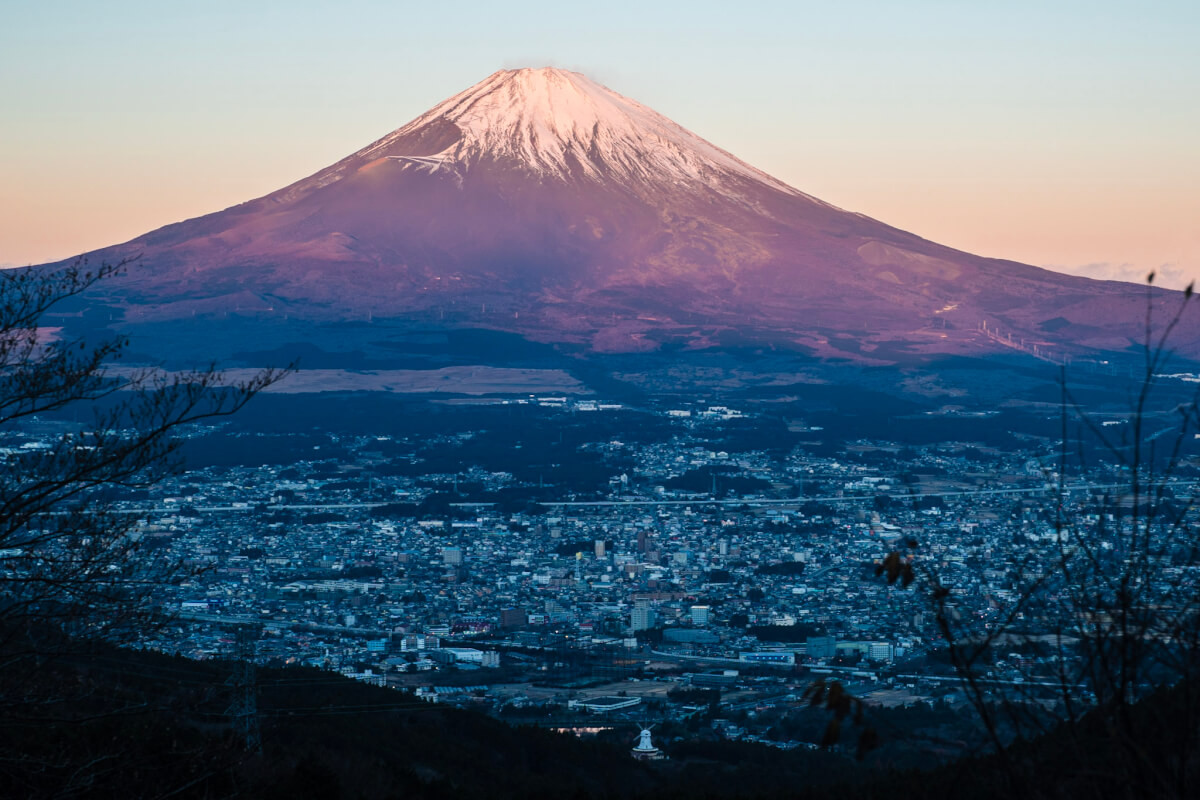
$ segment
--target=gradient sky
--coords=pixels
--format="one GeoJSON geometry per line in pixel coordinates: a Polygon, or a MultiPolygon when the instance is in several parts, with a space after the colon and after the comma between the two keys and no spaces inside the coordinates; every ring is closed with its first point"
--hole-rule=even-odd
{"type": "Polygon", "coordinates": [[[1178,286],[1200,273],[1200,6],[1195,0],[1127,2],[934,2],[608,2],[453,2],[149,0],[6,0],[0,19],[0,263],[25,264],[64,258],[265,194],[334,162],[500,68],[552,65],[576,69],[654,109],[809,194],[963,250],[1086,274],[1139,279],[1152,268],[1178,286]]]}

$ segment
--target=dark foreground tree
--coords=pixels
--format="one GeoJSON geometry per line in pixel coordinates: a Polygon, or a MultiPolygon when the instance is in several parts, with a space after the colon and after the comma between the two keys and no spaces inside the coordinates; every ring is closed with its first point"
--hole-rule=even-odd
{"type": "Polygon", "coordinates": [[[1039,522],[1026,524],[1006,564],[989,565],[1007,572],[1004,586],[981,604],[979,586],[940,569],[937,557],[925,557],[919,541],[889,555],[877,569],[892,583],[912,584],[928,598],[940,637],[1008,782],[1005,791],[1025,796],[1067,796],[1184,798],[1200,796],[1200,518],[1195,509],[1195,441],[1200,421],[1198,397],[1169,390],[1170,336],[1193,301],[1190,285],[1166,319],[1156,320],[1149,290],[1140,372],[1125,413],[1102,416],[1079,400],[1064,375],[1062,381],[1062,437],[1057,454],[1046,463],[1049,504],[1039,510],[1039,522]],[[1062,768],[1051,781],[1033,739],[1048,743],[1062,768]]]}
{"type": "Polygon", "coordinates": [[[213,368],[182,373],[120,367],[128,342],[122,335],[98,341],[64,335],[44,322],[47,311],[119,272],[123,264],[90,270],[82,263],[59,271],[15,270],[0,272],[0,710],[9,718],[21,717],[22,706],[43,706],[57,694],[32,690],[53,656],[73,651],[80,641],[123,640],[151,618],[153,593],[165,582],[179,578],[185,567],[142,545],[135,530],[137,515],[124,508],[120,497],[152,485],[178,466],[179,433],[191,423],[236,412],[256,393],[281,378],[286,371],[266,370],[243,382],[229,383],[213,368]]]}

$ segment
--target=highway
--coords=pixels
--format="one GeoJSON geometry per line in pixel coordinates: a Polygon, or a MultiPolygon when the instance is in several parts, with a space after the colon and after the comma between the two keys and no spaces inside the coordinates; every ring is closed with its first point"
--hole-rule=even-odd
{"type": "Polygon", "coordinates": [[[187,622],[202,622],[233,626],[260,626],[271,629],[298,629],[306,631],[354,637],[387,638],[392,635],[394,631],[381,629],[326,625],[316,623],[283,621],[236,615],[225,615],[202,612],[181,611],[171,616],[171,619],[187,622]]]}
{"type": "MultiPolygon", "coordinates": [[[[896,491],[854,495],[813,495],[783,499],[749,497],[725,498],[599,500],[591,501],[540,501],[538,505],[560,509],[711,506],[726,507],[797,507],[810,502],[823,503],[869,503],[882,496],[897,500],[918,500],[924,498],[958,498],[998,496],[1042,495],[1058,493],[1060,487],[1043,485],[1034,487],[977,489],[912,493],[896,491]]],[[[177,514],[186,507],[199,513],[239,513],[285,511],[325,511],[381,508],[397,501],[382,502],[349,502],[277,504],[247,503],[204,506],[160,506],[127,508],[119,511],[132,515],[177,514]]],[[[1064,492],[1127,490],[1129,483],[1078,483],[1062,486],[1064,492]]],[[[1184,489],[1195,490],[1200,481],[1169,481],[1165,485],[1174,490],[1184,489]]],[[[450,503],[452,507],[466,509],[483,509],[493,507],[495,503],[450,503]]],[[[47,516],[65,514],[70,512],[50,512],[47,516]]],[[[1153,483],[1143,489],[1149,491],[1153,483]]]]}
{"type": "MultiPolygon", "coordinates": [[[[981,489],[916,493],[900,492],[884,492],[866,495],[822,495],[783,499],[741,498],[718,500],[714,499],[664,500],[555,501],[540,502],[542,506],[567,508],[580,507],[644,506],[678,506],[701,505],[735,506],[772,506],[779,507],[798,506],[809,502],[828,503],[849,502],[872,502],[878,495],[900,500],[912,500],[928,497],[952,498],[959,497],[1038,494],[1051,494],[1060,490],[1058,486],[1044,486],[1006,489],[981,489]]],[[[1061,487],[1066,492],[1128,489],[1128,483],[1114,484],[1072,484],[1061,487]]],[[[1173,489],[1184,487],[1194,488],[1199,484],[1194,481],[1171,481],[1166,484],[1173,489]]]]}

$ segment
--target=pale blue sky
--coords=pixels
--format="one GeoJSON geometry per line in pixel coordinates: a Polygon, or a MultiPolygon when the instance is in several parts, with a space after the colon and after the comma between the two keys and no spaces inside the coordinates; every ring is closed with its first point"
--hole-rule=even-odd
{"type": "Polygon", "coordinates": [[[1200,274],[1200,46],[1200,2],[857,2],[527,3],[519,4],[292,0],[288,2],[5,1],[0,27],[0,262],[21,263],[61,258],[264,194],[344,156],[501,67],[554,65],[577,69],[807,192],[953,246],[1042,265],[1127,264],[1132,274],[1167,264],[1184,274],[1200,274]]]}

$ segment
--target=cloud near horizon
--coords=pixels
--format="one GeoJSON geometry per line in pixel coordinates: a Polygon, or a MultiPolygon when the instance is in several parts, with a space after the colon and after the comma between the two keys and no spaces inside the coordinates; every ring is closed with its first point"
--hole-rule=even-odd
{"type": "Polygon", "coordinates": [[[1182,289],[1194,278],[1185,268],[1169,263],[1152,268],[1127,262],[1122,263],[1108,262],[1095,262],[1078,265],[1044,265],[1044,268],[1058,272],[1102,280],[1112,280],[1141,284],[1145,283],[1148,274],[1153,270],[1155,274],[1155,285],[1167,288],[1182,289]]]}

